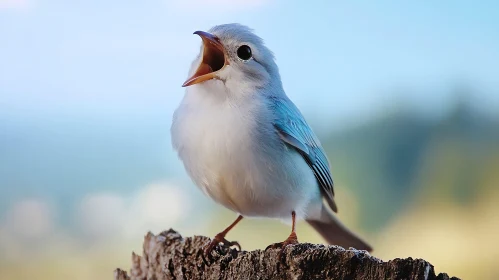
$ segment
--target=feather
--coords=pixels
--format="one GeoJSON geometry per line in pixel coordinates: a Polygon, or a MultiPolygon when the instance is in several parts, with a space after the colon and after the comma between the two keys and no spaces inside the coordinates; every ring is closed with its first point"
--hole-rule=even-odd
{"type": "Polygon", "coordinates": [[[333,211],[337,213],[337,208],[334,199],[334,185],[330,169],[329,162],[321,145],[320,142],[310,127],[307,123],[297,107],[285,96],[279,97],[270,97],[271,102],[270,105],[275,113],[275,116],[273,124],[276,129],[279,136],[284,142],[297,150],[303,157],[312,170],[321,188],[321,192],[324,197],[333,211]]]}

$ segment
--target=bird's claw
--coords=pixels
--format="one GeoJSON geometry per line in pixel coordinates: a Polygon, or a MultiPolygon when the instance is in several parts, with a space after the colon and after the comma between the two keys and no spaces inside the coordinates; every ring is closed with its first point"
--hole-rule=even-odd
{"type": "Polygon", "coordinates": [[[265,250],[272,249],[281,249],[280,254],[279,252],[280,257],[282,257],[284,250],[287,246],[298,244],[299,242],[298,240],[295,232],[292,232],[288,238],[285,241],[271,244],[272,245],[267,246],[265,250]]]}
{"type": "Polygon", "coordinates": [[[266,251],[270,249],[282,249],[284,246],[283,247],[284,243],[285,242],[277,242],[279,243],[274,243],[267,246],[265,250],[266,251]]]}
{"type": "Polygon", "coordinates": [[[268,246],[267,246],[265,250],[272,249],[283,249],[287,247],[287,246],[294,245],[300,243],[297,241],[287,242],[288,240],[285,241],[271,244],[268,246]]]}
{"type": "Polygon", "coordinates": [[[223,235],[219,233],[211,241],[204,249],[204,253],[206,256],[210,256],[212,251],[221,243],[222,243],[225,248],[230,248],[234,246],[238,247],[238,251],[241,251],[241,247],[239,243],[236,241],[228,241],[223,235]]]}

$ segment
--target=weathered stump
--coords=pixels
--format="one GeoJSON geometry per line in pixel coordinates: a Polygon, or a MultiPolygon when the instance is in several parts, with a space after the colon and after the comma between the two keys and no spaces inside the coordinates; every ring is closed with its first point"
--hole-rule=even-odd
{"type": "Polygon", "coordinates": [[[211,239],[207,237],[199,236],[184,238],[175,231],[170,229],[156,236],[149,232],[145,238],[143,248],[143,257],[132,253],[132,267],[129,274],[121,269],[115,271],[115,280],[214,279],[362,279],[419,279],[423,280],[440,279],[459,279],[443,273],[436,275],[433,266],[427,261],[420,259],[396,259],[386,262],[372,256],[368,252],[352,249],[346,250],[341,247],[310,244],[305,243],[287,247],[281,255],[279,249],[259,250],[248,252],[219,246],[210,256],[204,257],[202,249],[211,239]]]}

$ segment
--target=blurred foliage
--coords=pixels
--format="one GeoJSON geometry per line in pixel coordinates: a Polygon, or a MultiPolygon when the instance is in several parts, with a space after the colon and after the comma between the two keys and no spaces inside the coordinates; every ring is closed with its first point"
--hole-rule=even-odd
{"type": "Polygon", "coordinates": [[[483,184],[484,171],[496,170],[499,166],[492,163],[499,160],[499,123],[492,121],[472,110],[466,102],[459,102],[447,116],[437,121],[429,121],[406,112],[399,112],[394,115],[384,117],[359,127],[330,136],[323,144],[329,156],[339,193],[348,186],[358,198],[361,206],[361,225],[370,230],[379,230],[410,201],[415,195],[424,193],[428,200],[437,200],[448,203],[455,203],[463,207],[474,202],[478,194],[483,192],[491,186],[483,184]]]}

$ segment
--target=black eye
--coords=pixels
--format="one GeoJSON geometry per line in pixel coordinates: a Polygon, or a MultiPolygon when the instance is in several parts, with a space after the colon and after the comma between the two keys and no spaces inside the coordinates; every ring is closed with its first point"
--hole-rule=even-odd
{"type": "Polygon", "coordinates": [[[252,56],[251,48],[250,47],[246,45],[241,45],[237,50],[237,56],[242,59],[245,60],[249,60],[252,56]]]}

